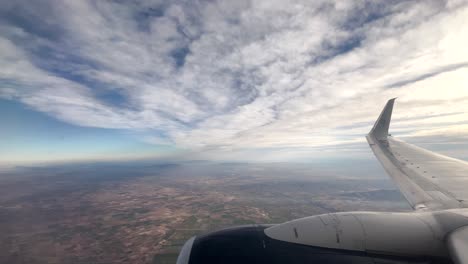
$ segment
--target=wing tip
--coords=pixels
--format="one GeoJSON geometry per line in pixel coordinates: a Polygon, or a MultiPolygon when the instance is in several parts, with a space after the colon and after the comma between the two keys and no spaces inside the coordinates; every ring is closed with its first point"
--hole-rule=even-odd
{"type": "Polygon", "coordinates": [[[387,138],[393,109],[394,103],[397,98],[398,97],[396,97],[389,100],[388,100],[386,104],[370,132],[369,131],[369,135],[373,135],[376,139],[380,140],[384,140],[387,138]]]}

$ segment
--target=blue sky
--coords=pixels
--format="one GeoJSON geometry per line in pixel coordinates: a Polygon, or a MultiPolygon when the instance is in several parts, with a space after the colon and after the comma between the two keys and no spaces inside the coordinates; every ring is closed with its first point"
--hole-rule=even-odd
{"type": "Polygon", "coordinates": [[[270,0],[212,1],[84,1],[0,1],[0,124],[0,163],[10,165],[54,161],[140,159],[292,161],[330,158],[342,156],[370,158],[364,137],[388,98],[398,97],[392,125],[393,134],[414,143],[457,157],[468,157],[465,146],[468,136],[468,3],[462,0],[432,1],[274,1],[270,0]]]}
{"type": "Polygon", "coordinates": [[[152,144],[139,140],[143,134],[125,130],[75,126],[58,120],[43,113],[35,111],[22,104],[12,101],[0,100],[0,109],[1,113],[0,122],[4,125],[0,135],[0,154],[11,162],[21,161],[26,163],[35,161],[44,162],[78,161],[124,159],[136,159],[156,157],[178,151],[173,146],[152,144]]]}

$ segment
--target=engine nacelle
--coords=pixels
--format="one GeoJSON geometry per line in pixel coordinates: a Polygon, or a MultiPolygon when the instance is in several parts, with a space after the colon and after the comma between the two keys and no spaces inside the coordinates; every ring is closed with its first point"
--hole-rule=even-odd
{"type": "Polygon", "coordinates": [[[444,233],[440,226],[434,219],[431,213],[393,213],[371,212],[348,212],[346,213],[333,213],[308,217],[273,226],[265,230],[265,234],[271,238],[283,241],[300,244],[325,248],[382,253],[384,254],[408,256],[414,255],[437,256],[443,256],[447,254],[444,244],[444,233]]]}
{"type": "Polygon", "coordinates": [[[303,218],[277,225],[259,225],[243,226],[225,229],[194,237],[187,241],[182,249],[177,264],[246,263],[266,263],[271,264],[280,263],[297,264],[301,263],[366,264],[387,263],[385,264],[432,263],[452,264],[444,242],[446,236],[461,227],[468,226],[468,210],[455,209],[436,212],[390,213],[374,212],[359,212],[333,213],[303,218]]]}

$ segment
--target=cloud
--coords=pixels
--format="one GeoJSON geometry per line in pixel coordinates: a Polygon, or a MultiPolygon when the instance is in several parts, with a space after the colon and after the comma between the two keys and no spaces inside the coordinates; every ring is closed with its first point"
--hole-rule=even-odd
{"type": "Polygon", "coordinates": [[[0,96],[21,102],[66,122],[81,126],[125,129],[149,133],[143,140],[157,144],[173,144],[182,148],[216,155],[226,150],[238,153],[252,153],[244,157],[255,157],[258,149],[279,148],[293,152],[302,148],[319,149],[360,144],[387,99],[399,96],[393,126],[396,132],[406,135],[418,130],[435,131],[446,125],[455,126],[468,120],[468,68],[468,21],[468,7],[465,1],[306,1],[128,1],[42,1],[17,1],[0,4],[0,51],[0,96]],[[443,114],[459,113],[456,117],[443,114]]]}

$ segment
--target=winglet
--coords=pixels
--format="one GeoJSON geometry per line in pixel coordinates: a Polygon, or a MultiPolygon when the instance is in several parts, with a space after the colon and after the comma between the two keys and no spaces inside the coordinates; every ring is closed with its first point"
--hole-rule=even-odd
{"type": "Polygon", "coordinates": [[[383,140],[387,139],[391,118],[394,102],[397,98],[393,98],[388,101],[381,113],[378,119],[369,133],[369,135],[373,135],[377,140],[383,140]]]}

